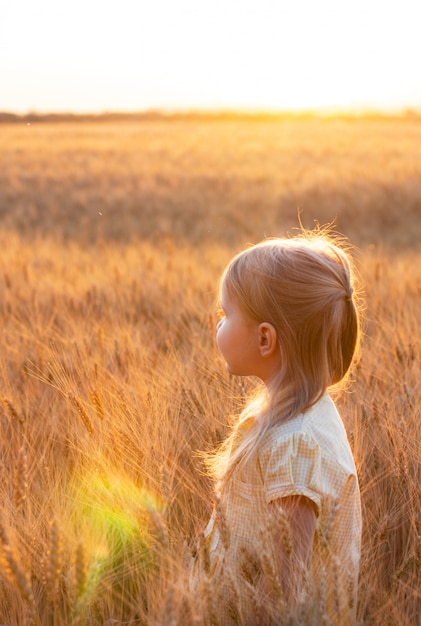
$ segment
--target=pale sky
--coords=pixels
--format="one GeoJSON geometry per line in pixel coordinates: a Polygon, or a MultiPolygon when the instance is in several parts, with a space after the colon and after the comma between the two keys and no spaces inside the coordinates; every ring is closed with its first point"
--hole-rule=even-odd
{"type": "Polygon", "coordinates": [[[381,108],[421,107],[421,0],[413,0],[162,0],[0,0],[0,111],[28,112],[75,111],[97,112],[119,110],[218,108],[281,109],[322,107],[381,108]]]}

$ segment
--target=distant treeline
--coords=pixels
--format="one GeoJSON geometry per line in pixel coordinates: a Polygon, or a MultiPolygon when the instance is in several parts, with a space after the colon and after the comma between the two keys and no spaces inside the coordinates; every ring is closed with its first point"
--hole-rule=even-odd
{"type": "Polygon", "coordinates": [[[42,113],[32,112],[25,114],[19,114],[8,112],[0,112],[0,123],[59,123],[78,122],[85,123],[100,122],[189,121],[280,121],[288,119],[295,119],[299,120],[316,118],[323,119],[353,119],[366,118],[373,119],[377,118],[408,119],[421,118],[421,108],[394,112],[376,111],[334,111],[324,110],[264,112],[256,111],[199,111],[173,111],[169,112],[156,110],[152,110],[140,112],[114,112],[92,113],[42,113]]]}

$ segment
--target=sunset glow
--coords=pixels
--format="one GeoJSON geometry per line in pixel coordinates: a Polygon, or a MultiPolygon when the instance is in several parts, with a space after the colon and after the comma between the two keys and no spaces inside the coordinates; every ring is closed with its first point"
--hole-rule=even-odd
{"type": "Polygon", "coordinates": [[[290,4],[279,0],[239,0],[206,2],[157,0],[153,2],[126,0],[111,4],[78,0],[66,4],[45,0],[35,3],[25,0],[3,0],[0,28],[0,111],[75,111],[138,110],[149,108],[211,108],[296,109],[320,107],[357,107],[388,108],[421,106],[421,84],[417,65],[421,55],[421,41],[418,34],[417,0],[404,0],[398,4],[378,0],[346,2],[298,0],[290,4]]]}

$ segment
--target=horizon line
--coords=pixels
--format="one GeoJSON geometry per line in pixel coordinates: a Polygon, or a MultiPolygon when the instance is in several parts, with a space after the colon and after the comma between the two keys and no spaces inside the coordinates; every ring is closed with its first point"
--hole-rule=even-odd
{"type": "Polygon", "coordinates": [[[387,106],[366,106],[362,105],[348,106],[324,106],[291,108],[263,107],[151,107],[140,109],[116,109],[68,110],[64,109],[54,110],[29,109],[24,112],[19,112],[15,110],[0,110],[0,117],[20,118],[37,117],[88,117],[125,116],[158,116],[162,117],[205,116],[236,116],[259,117],[294,116],[310,115],[331,116],[339,115],[354,116],[388,116],[421,115],[421,103],[417,105],[387,106]]]}

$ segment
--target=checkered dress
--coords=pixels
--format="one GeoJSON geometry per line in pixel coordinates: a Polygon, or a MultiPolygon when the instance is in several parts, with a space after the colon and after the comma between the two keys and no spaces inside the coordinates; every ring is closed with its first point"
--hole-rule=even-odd
{"type": "MultiPolygon", "coordinates": [[[[235,580],[241,613],[245,622],[254,623],[249,583],[242,585],[245,555],[251,555],[254,547],[258,545],[257,540],[269,517],[269,503],[287,496],[303,495],[313,502],[317,511],[317,530],[314,543],[312,567],[316,577],[323,573],[326,590],[326,608],[334,624],[352,624],[354,619],[361,539],[361,516],[360,495],[355,465],[342,421],[331,398],[327,394],[306,412],[276,426],[267,433],[256,456],[233,474],[221,495],[221,504],[229,534],[229,540],[225,539],[215,511],[204,533],[208,554],[206,578],[214,583],[221,593],[216,604],[217,617],[213,616],[208,622],[222,626],[237,623],[230,605],[230,588],[225,575],[230,570],[230,580],[235,580]],[[347,589],[347,605],[338,616],[338,601],[331,598],[339,584],[347,589]]],[[[198,558],[194,564],[192,579],[196,587],[200,583],[202,567],[198,558]]],[[[244,431],[254,426],[254,418],[249,418],[238,426],[238,438],[244,436],[244,431]]]]}

